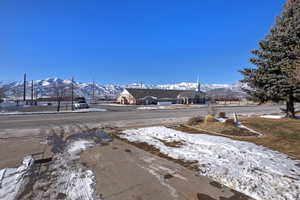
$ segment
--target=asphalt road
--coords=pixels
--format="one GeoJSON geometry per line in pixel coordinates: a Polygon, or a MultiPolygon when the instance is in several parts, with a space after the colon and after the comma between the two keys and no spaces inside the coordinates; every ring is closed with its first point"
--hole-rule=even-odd
{"type": "MultiPolygon", "coordinates": [[[[185,109],[169,110],[147,110],[125,109],[122,107],[113,107],[106,112],[77,113],[57,114],[44,114],[22,115],[12,115],[6,116],[0,115],[0,130],[11,129],[16,129],[39,128],[53,126],[61,126],[74,124],[95,123],[104,123],[102,122],[110,123],[123,122],[146,123],[155,120],[159,123],[161,119],[165,122],[169,119],[186,119],[190,117],[195,116],[201,115],[203,116],[207,114],[207,108],[205,107],[185,109]]],[[[279,106],[264,105],[262,106],[221,106],[217,107],[217,112],[225,112],[229,115],[236,111],[239,115],[252,114],[258,114],[275,113],[280,111],[279,106]]]]}

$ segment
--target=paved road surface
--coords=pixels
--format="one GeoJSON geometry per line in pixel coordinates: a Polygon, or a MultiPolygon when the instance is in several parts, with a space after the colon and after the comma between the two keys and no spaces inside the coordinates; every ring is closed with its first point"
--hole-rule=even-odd
{"type": "Polygon", "coordinates": [[[251,199],[217,183],[205,177],[196,175],[193,171],[187,169],[173,162],[161,158],[118,140],[115,140],[108,145],[100,147],[96,147],[88,150],[81,154],[81,161],[91,168],[95,174],[97,182],[96,186],[96,190],[100,192],[104,200],[220,200],[244,200],[251,199]]]}
{"type": "MultiPolygon", "coordinates": [[[[129,110],[122,111],[125,109],[119,107],[120,111],[117,111],[118,108],[114,108],[114,111],[103,112],[85,113],[56,114],[23,115],[0,116],[0,130],[11,129],[37,128],[50,126],[60,126],[73,124],[80,123],[92,123],[113,122],[111,123],[130,121],[134,122],[147,123],[147,121],[156,120],[159,122],[162,119],[179,119],[181,118],[186,119],[193,116],[198,115],[203,115],[207,114],[207,110],[206,106],[201,108],[188,109],[168,110],[129,110]]],[[[228,106],[223,107],[218,107],[217,110],[218,112],[222,111],[226,112],[230,114],[236,112],[239,114],[268,113],[279,112],[279,106],[233,106],[235,107],[228,106]]]]}

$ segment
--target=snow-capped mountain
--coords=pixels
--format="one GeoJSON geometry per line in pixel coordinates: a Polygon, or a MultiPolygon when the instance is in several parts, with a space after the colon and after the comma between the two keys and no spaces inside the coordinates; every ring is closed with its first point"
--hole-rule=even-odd
{"type": "MultiPolygon", "coordinates": [[[[91,98],[94,90],[95,96],[99,98],[116,98],[124,88],[147,88],[151,89],[155,88],[164,89],[189,90],[195,90],[197,87],[197,83],[191,83],[185,82],[176,84],[154,85],[135,84],[121,85],[102,85],[90,83],[86,83],[74,82],[74,91],[77,96],[83,96],[87,98],[91,98]]],[[[220,93],[223,96],[227,94],[233,96],[245,97],[245,93],[240,89],[246,86],[240,82],[235,84],[201,84],[201,91],[206,92],[211,96],[215,96],[220,93]]],[[[58,78],[49,78],[42,80],[37,80],[33,82],[34,89],[39,97],[43,97],[50,96],[52,91],[54,87],[58,85],[68,87],[70,87],[72,82],[69,80],[65,80],[58,78]]],[[[1,85],[7,89],[7,96],[12,97],[21,97],[23,94],[23,82],[12,82],[1,85]]],[[[27,82],[27,95],[30,96],[31,94],[31,82],[27,82]]]]}
{"type": "MultiPolygon", "coordinates": [[[[94,89],[95,96],[99,98],[114,98],[124,89],[120,87],[112,85],[101,85],[90,83],[84,83],[74,82],[74,89],[75,95],[84,97],[89,98],[92,96],[94,89]]],[[[33,81],[34,89],[38,97],[46,97],[51,96],[53,89],[58,86],[61,87],[67,87],[71,88],[72,80],[65,80],[58,78],[48,78],[44,80],[39,80],[33,81]]],[[[12,97],[21,97],[23,94],[24,82],[12,82],[7,84],[3,85],[7,90],[7,96],[12,97]]],[[[31,94],[31,82],[27,82],[27,93],[28,98],[31,94]]]]}

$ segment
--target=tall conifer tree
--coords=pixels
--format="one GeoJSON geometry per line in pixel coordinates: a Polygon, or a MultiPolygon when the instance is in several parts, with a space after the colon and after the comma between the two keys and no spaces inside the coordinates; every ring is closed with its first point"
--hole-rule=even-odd
{"type": "Polygon", "coordinates": [[[295,117],[295,113],[294,102],[299,101],[300,93],[300,82],[297,78],[296,74],[300,59],[300,0],[289,0],[286,4],[281,16],[278,17],[275,24],[265,39],[259,42],[259,49],[250,52],[256,56],[249,61],[255,65],[256,65],[256,68],[247,68],[242,70],[241,72],[244,76],[243,82],[248,84],[251,88],[246,90],[246,91],[252,98],[261,102],[273,101],[277,102],[280,101],[286,101],[286,114],[292,117],[295,117]]]}

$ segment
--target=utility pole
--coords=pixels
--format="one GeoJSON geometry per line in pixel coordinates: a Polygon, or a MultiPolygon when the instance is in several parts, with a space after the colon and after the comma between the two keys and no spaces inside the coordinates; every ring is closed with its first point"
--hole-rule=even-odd
{"type": "Polygon", "coordinates": [[[72,111],[74,111],[74,77],[72,77],[71,89],[71,93],[72,105],[72,111]]]}
{"type": "Polygon", "coordinates": [[[23,100],[25,103],[26,99],[26,83],[27,85],[26,78],[26,73],[24,73],[24,81],[23,85],[24,83],[23,94],[23,100]]]}
{"type": "Polygon", "coordinates": [[[95,100],[95,82],[93,79],[93,84],[92,93],[93,103],[95,104],[96,103],[95,100]]]}
{"type": "Polygon", "coordinates": [[[37,107],[38,99],[38,91],[36,86],[35,91],[35,104],[37,107]]]}
{"type": "Polygon", "coordinates": [[[32,79],[31,84],[31,105],[33,105],[34,93],[34,82],[32,79]]]}

